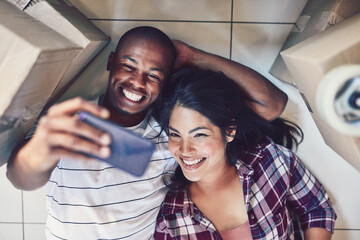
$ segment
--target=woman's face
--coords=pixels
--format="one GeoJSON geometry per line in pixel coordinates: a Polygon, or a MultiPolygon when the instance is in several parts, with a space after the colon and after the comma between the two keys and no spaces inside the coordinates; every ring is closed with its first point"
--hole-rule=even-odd
{"type": "Polygon", "coordinates": [[[194,182],[200,181],[206,178],[209,180],[223,169],[228,167],[228,161],[226,161],[226,155],[225,151],[227,142],[233,139],[227,136],[225,141],[221,134],[220,128],[211,123],[208,118],[202,115],[198,112],[191,109],[179,106],[175,106],[169,120],[169,149],[181,167],[184,174],[187,179],[194,182]]]}

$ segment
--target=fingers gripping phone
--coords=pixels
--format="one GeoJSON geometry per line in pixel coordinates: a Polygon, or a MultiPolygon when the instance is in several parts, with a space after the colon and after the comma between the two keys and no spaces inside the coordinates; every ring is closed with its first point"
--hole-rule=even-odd
{"type": "Polygon", "coordinates": [[[148,165],[150,159],[152,155],[155,148],[155,144],[151,141],[127,130],[118,125],[90,114],[86,112],[81,112],[79,115],[79,119],[84,122],[94,127],[107,133],[111,136],[112,140],[110,146],[111,152],[111,156],[107,158],[101,158],[97,156],[91,156],[91,157],[107,162],[113,166],[118,168],[138,177],[143,175],[148,165]]]}

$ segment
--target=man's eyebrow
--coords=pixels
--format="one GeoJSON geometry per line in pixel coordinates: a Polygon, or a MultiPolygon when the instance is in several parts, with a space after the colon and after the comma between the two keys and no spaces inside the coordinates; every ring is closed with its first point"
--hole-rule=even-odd
{"type": "Polygon", "coordinates": [[[163,75],[164,73],[165,72],[161,69],[157,68],[152,68],[149,70],[153,71],[157,71],[162,73],[163,75]]]}
{"type": "Polygon", "coordinates": [[[126,55],[121,58],[126,59],[127,59],[131,61],[132,61],[132,62],[137,64],[138,62],[133,58],[127,55],[126,55]]]}

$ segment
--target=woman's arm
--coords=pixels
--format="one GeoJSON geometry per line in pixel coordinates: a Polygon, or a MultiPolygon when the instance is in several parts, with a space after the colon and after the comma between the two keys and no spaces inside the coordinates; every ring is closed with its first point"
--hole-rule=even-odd
{"type": "Polygon", "coordinates": [[[209,69],[215,71],[221,71],[228,77],[234,80],[247,96],[249,100],[248,104],[250,108],[264,118],[270,121],[280,116],[286,105],[288,99],[286,94],[279,89],[266,78],[259,73],[252,69],[237,62],[201,50],[190,46],[180,41],[175,40],[173,41],[177,51],[177,57],[175,65],[175,70],[176,70],[183,66],[192,65],[205,69],[209,69]]]}
{"type": "Polygon", "coordinates": [[[305,240],[330,240],[332,236],[332,235],[330,232],[323,228],[318,228],[314,227],[316,228],[310,228],[305,230],[304,237],[305,240]]]}
{"type": "Polygon", "coordinates": [[[321,183],[311,173],[294,153],[292,153],[290,167],[290,186],[287,198],[288,205],[299,217],[301,227],[305,232],[305,239],[331,239],[331,235],[334,231],[334,227],[336,218],[336,214],[333,208],[329,197],[321,183]]]}

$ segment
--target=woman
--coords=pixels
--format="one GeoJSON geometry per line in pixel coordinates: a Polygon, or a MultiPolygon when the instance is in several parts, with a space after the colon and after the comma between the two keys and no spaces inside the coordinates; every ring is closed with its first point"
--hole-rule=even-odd
{"type": "Polygon", "coordinates": [[[155,239],[287,239],[291,238],[302,239],[300,228],[304,231],[305,239],[330,239],[336,217],[330,201],[323,187],[307,169],[294,153],[279,144],[292,148],[293,143],[297,145],[295,135],[299,134],[302,138],[302,133],[279,119],[269,123],[258,116],[247,107],[244,99],[234,82],[221,73],[191,68],[181,71],[173,79],[168,89],[162,97],[162,103],[155,108],[155,115],[162,127],[169,134],[169,148],[179,165],[168,185],[170,189],[158,215],[155,239]]]}

